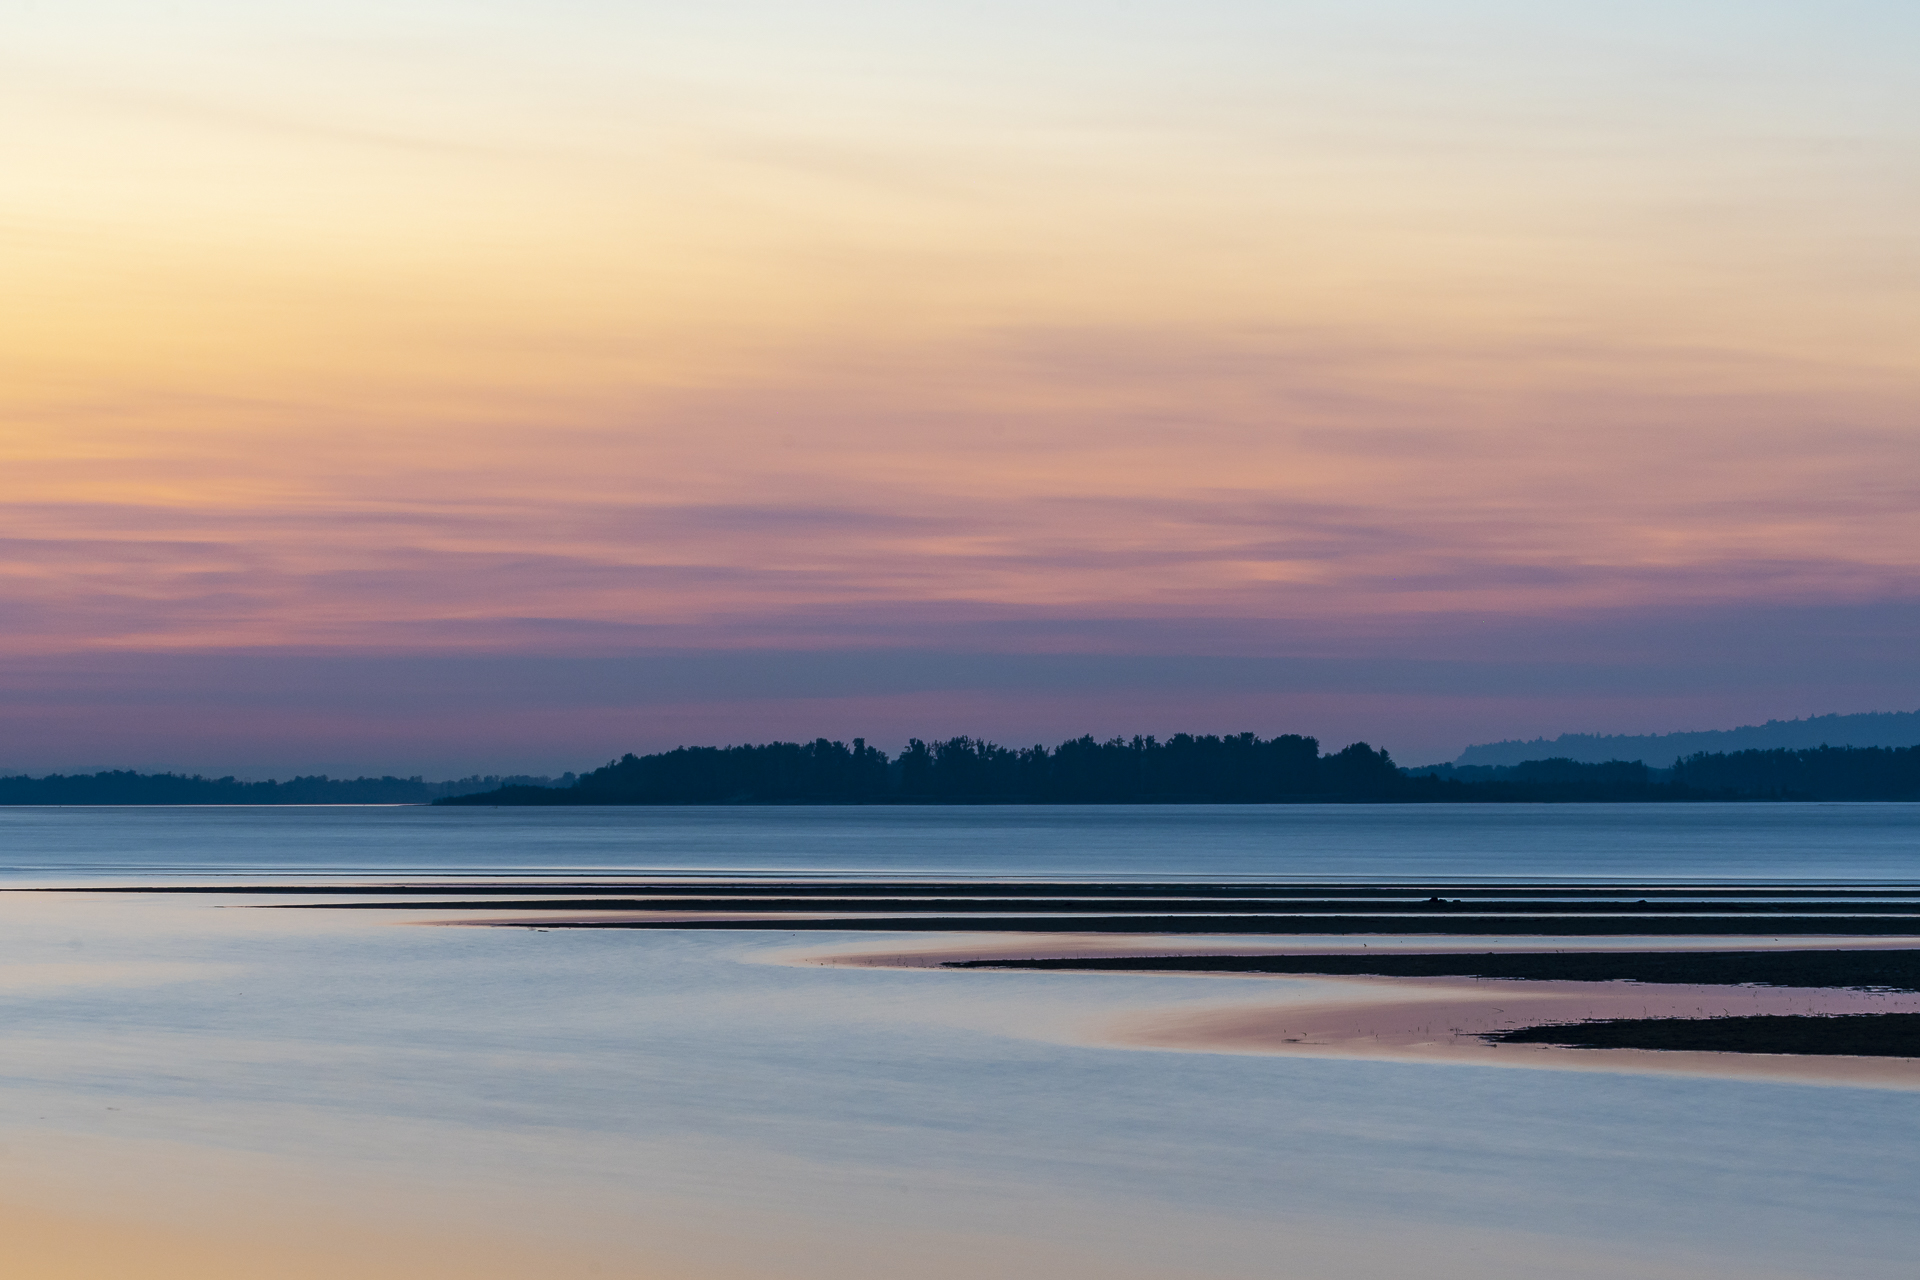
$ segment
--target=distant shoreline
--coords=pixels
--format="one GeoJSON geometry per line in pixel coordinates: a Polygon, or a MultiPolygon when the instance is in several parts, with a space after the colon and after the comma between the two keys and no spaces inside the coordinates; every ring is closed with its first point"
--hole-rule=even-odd
{"type": "Polygon", "coordinates": [[[1641,761],[1530,760],[1511,766],[1401,766],[1363,741],[1323,755],[1316,739],[1295,734],[1266,739],[1252,735],[1075,739],[1055,747],[1012,748],[964,737],[929,744],[915,738],[895,757],[860,740],[680,748],[645,756],[629,754],[585,774],[550,778],[478,776],[443,783],[396,777],[333,779],[324,775],[263,782],[117,770],[91,774],[0,777],[0,806],[440,805],[494,807],[602,806],[1151,805],[1503,804],[1920,801],[1920,747],[1826,747],[1693,755],[1658,768],[1641,761]]]}
{"type": "Polygon", "coordinates": [[[895,759],[862,740],[683,748],[646,756],[630,754],[582,776],[570,787],[513,786],[436,800],[435,804],[520,806],[784,803],[847,804],[1289,804],[1654,802],[1920,800],[1920,747],[1783,749],[1688,757],[1660,770],[1636,760],[1587,764],[1567,759],[1532,760],[1513,767],[1404,769],[1363,741],[1323,755],[1317,739],[1296,735],[1178,736],[1163,741],[1150,737],[1072,740],[1053,747],[1011,748],[963,737],[930,744],[914,738],[895,759]]]}

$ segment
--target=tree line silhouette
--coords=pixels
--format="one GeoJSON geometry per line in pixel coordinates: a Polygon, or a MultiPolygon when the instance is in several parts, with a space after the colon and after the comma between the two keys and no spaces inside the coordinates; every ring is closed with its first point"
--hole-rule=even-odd
{"type": "Polygon", "coordinates": [[[1177,735],[1164,741],[1149,737],[1099,741],[1088,735],[1056,747],[1011,748],[964,736],[931,743],[914,738],[896,759],[856,738],[851,746],[835,741],[685,748],[648,756],[626,755],[562,790],[518,787],[441,801],[452,804],[975,803],[1278,802],[1300,800],[1379,800],[1396,796],[1405,780],[1386,752],[1361,743],[1322,757],[1316,739],[1289,734],[1265,740],[1249,733],[1225,737],[1177,735]]]}
{"type": "Polygon", "coordinates": [[[1752,798],[1842,800],[1920,800],[1920,746],[1854,748],[1825,746],[1809,749],[1750,750],[1731,753],[1699,753],[1677,762],[1671,772],[1674,785],[1697,791],[1733,791],[1752,798]]]}
{"type": "Polygon", "coordinates": [[[1759,749],[1725,753],[1699,752],[1675,761],[1669,769],[1653,769],[1640,762],[1581,763],[1566,759],[1533,761],[1510,767],[1447,767],[1418,771],[1408,776],[1418,799],[1656,801],[1755,800],[1839,801],[1920,801],[1920,747],[1822,747],[1806,749],[1759,749]]]}
{"type": "Polygon", "coordinates": [[[1510,766],[1399,768],[1387,753],[1362,742],[1324,755],[1313,737],[1244,734],[1096,739],[1089,735],[1047,747],[1012,748],[965,736],[929,743],[915,738],[895,757],[863,740],[680,748],[647,756],[627,755],[578,778],[477,776],[442,783],[396,777],[332,779],[322,775],[264,782],[117,771],[72,775],[0,777],[0,805],[387,804],[498,805],[813,804],[1411,803],[1622,802],[1761,800],[1920,801],[1920,748],[1825,747],[1694,754],[1660,770],[1636,761],[1592,764],[1553,758],[1510,766]]]}
{"type": "Polygon", "coordinates": [[[123,769],[90,774],[0,777],[0,805],[289,805],[312,804],[428,804],[438,799],[471,792],[492,791],[507,785],[571,785],[574,774],[557,780],[530,776],[476,775],[458,780],[427,782],[420,777],[398,778],[393,776],[334,779],[324,775],[298,776],[286,781],[242,782],[231,776],[216,779],[171,773],[143,774],[123,769]]]}
{"type": "Polygon", "coordinates": [[[1580,763],[1564,758],[1473,770],[1404,770],[1364,741],[1323,756],[1316,739],[1297,735],[1243,735],[1074,739],[1054,747],[1011,748],[965,736],[932,743],[915,739],[894,759],[862,740],[683,748],[647,756],[628,754],[560,789],[518,786],[437,800],[436,804],[467,805],[925,803],[1128,803],[1637,802],[1761,799],[1920,799],[1920,747],[1752,751],[1728,755],[1700,753],[1661,771],[1639,762],[1580,763]]]}

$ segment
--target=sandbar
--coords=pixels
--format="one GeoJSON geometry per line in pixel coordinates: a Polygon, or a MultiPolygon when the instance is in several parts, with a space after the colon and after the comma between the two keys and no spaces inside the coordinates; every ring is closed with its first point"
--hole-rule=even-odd
{"type": "MultiPolygon", "coordinates": [[[[1343,976],[1186,972],[1219,992],[1259,984],[1275,994],[1253,1001],[1205,996],[1187,1004],[1147,1006],[1088,1020],[1073,1038],[1084,1044],[1135,1049],[1698,1076],[1920,1091],[1920,1059],[1592,1048],[1490,1043],[1483,1034],[1545,1024],[1628,1018],[1682,1018],[1920,1012],[1920,993],[1832,988],[1630,982],[1550,982],[1500,978],[1343,976]]],[[[957,961],[1035,957],[1034,938],[973,939],[973,945],[783,952],[779,962],[886,968],[940,968],[957,961]]],[[[1094,935],[1077,938],[1049,937],[1042,955],[1067,958],[1166,955],[1165,940],[1144,937],[1117,948],[1112,938],[1094,935]]],[[[1912,948],[1913,940],[1828,939],[1742,939],[1742,951],[1912,948]]],[[[1314,947],[1244,944],[1208,948],[1212,955],[1272,956],[1308,953],[1354,955],[1380,941],[1328,938],[1314,947]]],[[[1724,951],[1730,939],[1633,939],[1634,951],[1724,951]]],[[[1445,948],[1454,952],[1540,953],[1534,938],[1520,943],[1481,939],[1445,948]]],[[[1394,938],[1384,950],[1399,954],[1436,952],[1436,938],[1394,938]]],[[[1138,973],[1078,970],[1086,980],[1138,973]]]]}
{"type": "Polygon", "coordinates": [[[1920,1059],[1615,1049],[1578,1049],[1550,1045],[1490,1043],[1481,1034],[1535,1025],[1605,1019],[1920,1012],[1920,995],[1806,988],[1653,985],[1634,983],[1546,983],[1493,979],[1383,979],[1343,977],[1312,980],[1344,989],[1342,998],[1315,997],[1203,1008],[1160,1007],[1121,1014],[1090,1029],[1091,1041],[1138,1048],[1427,1062],[1555,1069],[1697,1075],[1920,1090],[1920,1059]]]}

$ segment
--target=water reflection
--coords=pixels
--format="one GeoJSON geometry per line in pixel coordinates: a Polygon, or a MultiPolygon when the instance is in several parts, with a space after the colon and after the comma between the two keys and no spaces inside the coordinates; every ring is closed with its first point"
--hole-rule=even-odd
{"type": "Polygon", "coordinates": [[[1559,875],[1589,879],[1915,882],[1920,876],[1920,804],[1444,805],[595,808],[544,810],[339,807],[0,809],[0,875],[19,883],[69,883],[79,879],[302,875],[349,876],[705,872],[744,876],[834,872],[907,876],[1039,876],[1119,879],[1256,878],[1297,880],[1546,879],[1559,875]]]}
{"type": "MultiPolygon", "coordinates": [[[[790,965],[791,937],[426,928],[353,914],[245,911],[218,897],[0,894],[0,1228],[37,1275],[423,1275],[836,1276],[1368,1277],[1412,1271],[1434,1276],[1909,1276],[1920,1238],[1909,1203],[1920,1164],[1920,1114],[1909,1095],[1844,1088],[1119,1049],[1075,1042],[1089,1018],[1192,999],[1196,979],[1172,975],[983,974],[790,965]]],[[[201,860],[222,865],[365,865],[422,829],[411,814],[266,827],[220,816],[171,825],[114,814],[104,827],[78,823],[21,859],[122,875],[201,860]],[[115,839],[153,855],[97,864],[115,839]],[[188,848],[214,830],[217,857],[188,848]]],[[[544,852],[489,834],[489,867],[579,860],[580,831],[569,828],[544,852]]],[[[886,944],[872,935],[810,936],[806,946],[847,950],[886,944]]],[[[794,860],[818,859],[828,827],[794,836],[794,860]]],[[[478,825],[456,831],[428,862],[446,868],[478,825]]],[[[1073,858],[1114,860],[1103,828],[1073,858]]],[[[1863,837],[1851,866],[1881,866],[1873,837],[1863,837]]]]}
{"type": "MultiPolygon", "coordinates": [[[[12,1182],[69,1188],[75,1213],[93,1204],[188,1201],[183,1221],[221,1222],[216,1189],[236,1180],[316,1198],[314,1212],[374,1223],[401,1203],[422,1232],[503,1231],[521,1242],[560,1238],[575,1257],[632,1266],[706,1251],[748,1274],[893,1274],[936,1242],[1003,1259],[1004,1274],[1266,1275],[1287,1255],[1308,1275],[1371,1275],[1424,1255],[1422,1240],[1470,1251],[1478,1269],[1442,1260],[1438,1274],[1498,1274],[1589,1255],[1611,1259],[1612,1274],[1666,1274],[1657,1258],[1691,1248],[1704,1272],[1832,1275],[1839,1246],[1849,1275],[1896,1274],[1916,1242],[1905,1191],[1920,1168],[1920,1124],[1906,1098],[1860,1091],[1084,1048],[1065,1033],[1101,1011],[1182,998],[1194,978],[848,970],[752,962],[780,944],[667,933],[610,935],[430,929],[332,919],[283,925],[204,902],[8,898],[0,953],[1,1093],[12,1182]],[[52,975],[50,952],[87,955],[74,983],[8,983],[6,974],[52,975]],[[102,979],[145,968],[167,980],[123,984],[102,979]]],[[[282,1217],[297,1200],[266,1196],[282,1217]]]]}

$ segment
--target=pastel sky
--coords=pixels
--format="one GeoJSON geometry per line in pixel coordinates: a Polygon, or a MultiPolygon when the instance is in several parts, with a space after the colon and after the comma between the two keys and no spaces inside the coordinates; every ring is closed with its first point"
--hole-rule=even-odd
{"type": "Polygon", "coordinates": [[[1408,763],[1450,757],[1469,741],[1567,731],[1648,732],[1920,704],[1920,11],[1899,3],[1141,2],[759,2],[20,0],[0,48],[0,768],[174,767],[230,773],[556,771],[681,742],[971,733],[1019,743],[1116,732],[1299,732],[1384,745],[1408,763]]]}

